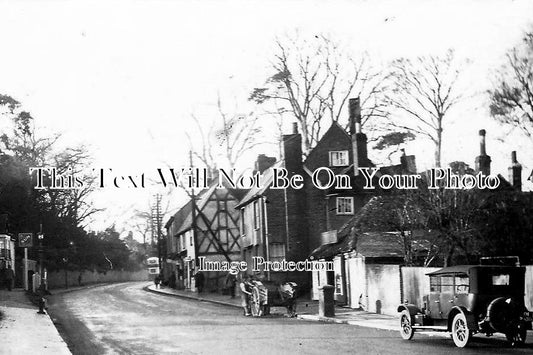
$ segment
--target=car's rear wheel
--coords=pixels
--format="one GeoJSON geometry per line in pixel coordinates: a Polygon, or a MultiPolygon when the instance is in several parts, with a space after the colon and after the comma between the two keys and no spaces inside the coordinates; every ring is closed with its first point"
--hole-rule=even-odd
{"type": "Polygon", "coordinates": [[[411,320],[411,316],[408,311],[405,310],[401,312],[400,319],[400,331],[401,335],[404,340],[411,340],[414,334],[414,330],[412,327],[411,320]]]}
{"type": "Polygon", "coordinates": [[[459,313],[454,316],[452,323],[452,338],[456,346],[461,348],[466,346],[470,340],[472,336],[472,332],[468,328],[466,317],[463,313],[459,313]]]}
{"type": "Polygon", "coordinates": [[[506,334],[506,337],[508,341],[512,347],[516,347],[520,346],[524,344],[527,336],[527,330],[525,324],[521,323],[516,327],[516,328],[506,334]]]}

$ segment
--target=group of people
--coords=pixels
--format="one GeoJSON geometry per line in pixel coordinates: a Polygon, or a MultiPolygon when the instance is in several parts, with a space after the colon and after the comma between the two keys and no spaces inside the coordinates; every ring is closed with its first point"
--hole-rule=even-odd
{"type": "MultiPolygon", "coordinates": [[[[236,297],[236,287],[238,283],[241,291],[241,304],[244,310],[244,316],[251,316],[251,309],[250,304],[252,292],[252,288],[251,277],[245,274],[228,273],[228,274],[225,280],[225,285],[229,292],[232,299],[236,297]]],[[[203,272],[199,271],[194,275],[195,283],[198,293],[202,293],[204,285],[205,279],[203,272]]]]}
{"type": "Polygon", "coordinates": [[[3,264],[0,269],[0,285],[3,289],[4,287],[8,289],[8,291],[11,291],[14,283],[14,279],[15,277],[14,272],[12,269],[11,265],[7,265],[5,268],[3,264]]]}
{"type": "Polygon", "coordinates": [[[231,298],[235,298],[236,290],[236,286],[238,282],[241,293],[241,304],[244,310],[244,316],[251,316],[251,307],[250,305],[252,293],[252,280],[250,276],[246,274],[239,274],[229,273],[226,279],[226,287],[229,288],[231,298]]]}

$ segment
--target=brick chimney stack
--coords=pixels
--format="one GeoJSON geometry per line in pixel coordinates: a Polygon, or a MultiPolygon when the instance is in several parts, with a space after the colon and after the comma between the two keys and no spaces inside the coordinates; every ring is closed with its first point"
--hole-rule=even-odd
{"type": "Polygon", "coordinates": [[[406,150],[402,148],[401,150],[402,154],[400,158],[400,162],[402,169],[403,173],[416,174],[417,170],[416,165],[416,157],[413,155],[406,155],[405,151],[406,150]]]}
{"type": "Polygon", "coordinates": [[[362,131],[361,117],[360,98],[351,98],[349,101],[349,115],[350,133],[352,140],[352,149],[354,164],[354,175],[359,175],[358,167],[368,166],[367,143],[367,136],[362,131]]]}
{"type": "Polygon", "coordinates": [[[521,191],[522,183],[521,181],[522,167],[520,163],[518,163],[517,158],[516,151],[512,151],[512,156],[511,154],[512,160],[511,165],[508,169],[509,173],[509,181],[513,187],[514,188],[519,191],[521,191]]]}
{"type": "Polygon", "coordinates": [[[264,154],[259,154],[255,163],[255,168],[254,173],[258,171],[261,175],[266,170],[275,164],[277,158],[273,157],[269,157],[264,154]]]}
{"type": "Polygon", "coordinates": [[[480,143],[480,155],[476,158],[475,163],[475,167],[476,173],[482,172],[485,175],[490,175],[491,165],[491,160],[490,156],[486,154],[486,146],[485,141],[486,131],[483,129],[479,131],[480,143]]]}
{"type": "Polygon", "coordinates": [[[285,161],[285,166],[290,176],[296,173],[301,174],[303,170],[302,153],[302,138],[298,131],[297,123],[295,122],[293,125],[293,130],[292,134],[283,135],[283,157],[285,161]]]}
{"type": "MultiPolygon", "coordinates": [[[[304,260],[309,254],[309,234],[307,230],[306,210],[305,206],[306,202],[305,189],[295,189],[290,187],[276,193],[284,205],[272,205],[270,211],[276,211],[278,216],[285,216],[285,226],[284,230],[286,245],[286,256],[287,260],[304,260]]],[[[304,175],[302,156],[302,137],[298,130],[297,125],[293,124],[292,134],[283,135],[283,150],[284,166],[288,173],[288,177],[294,176],[295,174],[304,175]]]]}

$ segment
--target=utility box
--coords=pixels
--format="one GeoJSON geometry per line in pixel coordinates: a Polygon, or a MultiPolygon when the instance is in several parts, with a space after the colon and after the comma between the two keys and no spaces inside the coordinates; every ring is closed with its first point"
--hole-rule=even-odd
{"type": "Polygon", "coordinates": [[[324,285],[319,287],[319,316],[324,317],[335,317],[335,311],[334,306],[335,308],[334,293],[335,287],[330,285],[324,285]]]}

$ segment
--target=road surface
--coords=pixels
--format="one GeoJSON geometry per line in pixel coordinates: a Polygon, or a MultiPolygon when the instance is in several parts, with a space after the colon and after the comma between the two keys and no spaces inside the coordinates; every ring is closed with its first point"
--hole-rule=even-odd
{"type": "Polygon", "coordinates": [[[267,318],[251,318],[242,316],[240,310],[235,308],[149,293],[141,288],[148,283],[124,283],[96,287],[50,296],[49,311],[58,329],[74,354],[332,354],[462,354],[533,354],[532,338],[523,349],[509,349],[501,339],[476,337],[468,349],[456,349],[452,341],[439,336],[416,334],[413,341],[402,341],[398,332],[387,331],[341,324],[322,323],[286,318],[280,315],[267,318]]]}

